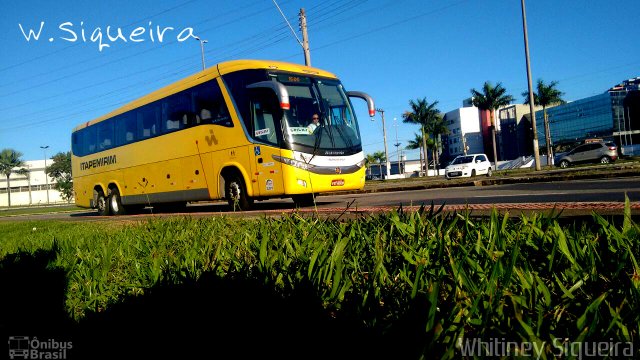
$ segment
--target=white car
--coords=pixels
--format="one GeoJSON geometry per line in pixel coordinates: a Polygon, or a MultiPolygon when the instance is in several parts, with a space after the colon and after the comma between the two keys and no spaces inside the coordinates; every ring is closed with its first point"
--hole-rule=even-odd
{"type": "Polygon", "coordinates": [[[445,177],[448,179],[460,177],[472,177],[478,175],[492,176],[492,166],[485,154],[470,154],[468,155],[461,155],[456,157],[445,169],[445,177]]]}

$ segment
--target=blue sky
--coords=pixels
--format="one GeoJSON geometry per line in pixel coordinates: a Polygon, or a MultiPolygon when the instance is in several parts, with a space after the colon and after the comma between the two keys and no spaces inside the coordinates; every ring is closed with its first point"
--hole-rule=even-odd
{"type": "MultiPolygon", "coordinates": [[[[25,160],[41,159],[44,155],[40,146],[49,145],[48,155],[70,150],[70,134],[73,127],[110,111],[140,96],[201,70],[201,51],[197,39],[177,40],[181,30],[191,27],[195,35],[207,40],[205,51],[207,66],[223,61],[243,58],[270,59],[304,63],[302,50],[271,0],[67,1],[5,1],[0,19],[0,148],[13,148],[23,153],[25,160]],[[107,25],[115,37],[119,27],[127,38],[136,27],[147,28],[137,42],[109,41],[106,32],[107,25]],[[44,21],[39,39],[27,41],[22,31],[39,30],[44,21]],[[91,42],[91,35],[98,26],[102,35],[102,51],[99,42],[91,42]],[[163,41],[158,40],[156,26],[174,28],[165,31],[163,41]],[[154,34],[153,42],[148,30],[151,26],[154,34]]],[[[365,91],[374,97],[377,106],[385,110],[390,155],[395,159],[395,136],[404,145],[419,128],[401,122],[401,114],[408,109],[408,100],[425,97],[430,101],[439,101],[438,108],[445,113],[462,105],[462,100],[469,97],[471,88],[480,88],[485,81],[500,82],[519,103],[527,86],[520,1],[492,0],[379,0],[359,1],[341,0],[313,1],[277,0],[297,32],[297,15],[301,7],[307,11],[312,65],[338,74],[347,90],[365,91]]],[[[559,81],[559,88],[568,102],[600,93],[622,80],[640,75],[640,43],[637,38],[640,4],[639,0],[597,1],[593,0],[573,1],[530,0],[526,3],[533,78],[559,81]]],[[[372,123],[363,106],[357,105],[365,153],[383,149],[382,128],[379,115],[372,123]]],[[[408,158],[417,158],[417,151],[412,151],[408,158]]]]}

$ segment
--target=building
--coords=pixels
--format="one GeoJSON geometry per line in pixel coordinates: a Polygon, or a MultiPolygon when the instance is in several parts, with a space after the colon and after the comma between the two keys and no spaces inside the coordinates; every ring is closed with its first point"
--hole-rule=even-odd
{"type": "MultiPolygon", "coordinates": [[[[504,106],[497,110],[497,123],[500,129],[498,136],[498,156],[500,160],[512,160],[523,156],[527,156],[533,154],[533,148],[532,125],[530,119],[530,109],[529,105],[519,104],[504,106]]],[[[540,118],[536,118],[537,129],[544,128],[540,118]]],[[[539,139],[540,145],[544,145],[544,138],[539,139]]],[[[535,109],[542,109],[538,105],[535,109]]]]}
{"type": "MultiPolygon", "coordinates": [[[[45,175],[45,160],[33,160],[31,161],[25,161],[25,168],[29,171],[28,175],[11,174],[10,178],[11,192],[11,206],[44,205],[48,203],[66,203],[61,196],[60,192],[54,189],[55,179],[45,175]]],[[[4,207],[8,206],[7,184],[7,178],[3,175],[0,179],[0,207],[4,207]]],[[[49,160],[47,165],[51,165],[51,160],[49,160]]]]}
{"type": "Polygon", "coordinates": [[[485,153],[480,117],[480,112],[478,108],[472,105],[469,99],[463,101],[463,107],[447,112],[444,116],[445,125],[448,130],[448,134],[442,135],[442,147],[441,164],[442,166],[455,157],[467,153],[485,153]]]}
{"type": "MultiPolygon", "coordinates": [[[[567,148],[590,138],[598,138],[614,141],[622,148],[640,143],[640,77],[624,81],[601,94],[578,100],[547,109],[547,114],[550,130],[552,146],[558,151],[562,151],[567,148]]],[[[545,138],[543,126],[537,126],[539,140],[542,146],[545,138]]],[[[543,111],[536,111],[536,119],[543,119],[543,111]]]]}

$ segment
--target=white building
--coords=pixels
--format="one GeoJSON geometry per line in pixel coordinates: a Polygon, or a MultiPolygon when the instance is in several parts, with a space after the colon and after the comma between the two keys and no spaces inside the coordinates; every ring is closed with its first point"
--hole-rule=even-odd
{"type": "MultiPolygon", "coordinates": [[[[25,161],[25,167],[29,172],[29,176],[12,173],[10,177],[11,193],[11,206],[45,205],[48,203],[65,203],[59,191],[55,190],[53,186],[55,179],[45,175],[45,160],[32,160],[30,161],[25,161]]],[[[7,182],[6,176],[0,175],[0,207],[8,207],[7,182]]],[[[47,159],[47,166],[51,165],[54,161],[47,159]]]]}
{"type": "Polygon", "coordinates": [[[444,118],[445,124],[449,131],[447,135],[442,136],[443,149],[442,153],[442,157],[449,160],[466,153],[483,153],[484,149],[479,112],[478,108],[470,104],[470,101],[466,100],[463,103],[464,107],[456,109],[446,113],[444,118]]]}

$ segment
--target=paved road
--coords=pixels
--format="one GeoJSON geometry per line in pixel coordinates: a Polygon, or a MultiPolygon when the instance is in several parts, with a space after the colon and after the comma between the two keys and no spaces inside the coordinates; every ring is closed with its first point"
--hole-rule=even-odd
{"type": "MultiPolygon", "coordinates": [[[[583,180],[527,184],[516,184],[473,187],[455,187],[435,189],[374,193],[321,196],[317,198],[318,211],[326,213],[340,213],[349,207],[349,212],[386,211],[400,206],[407,207],[434,204],[438,206],[445,205],[445,210],[460,210],[468,208],[481,214],[495,207],[499,210],[541,211],[561,208],[567,214],[581,215],[588,214],[593,210],[605,214],[621,214],[626,193],[632,203],[634,214],[640,214],[640,177],[630,178],[595,180],[583,180]]],[[[100,217],[93,211],[0,218],[0,220],[68,219],[73,220],[107,220],[113,217],[100,217]]],[[[291,199],[274,199],[256,203],[256,210],[236,215],[251,216],[295,210],[291,199]]],[[[191,204],[186,211],[192,215],[207,216],[213,214],[230,213],[226,203],[222,202],[191,204]]],[[[170,214],[154,214],[145,213],[131,216],[117,217],[121,220],[134,219],[150,216],[164,216],[170,214]]],[[[312,206],[302,211],[316,211],[312,206]]]]}

